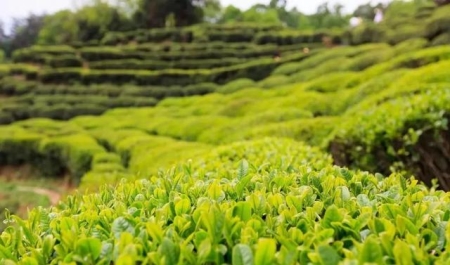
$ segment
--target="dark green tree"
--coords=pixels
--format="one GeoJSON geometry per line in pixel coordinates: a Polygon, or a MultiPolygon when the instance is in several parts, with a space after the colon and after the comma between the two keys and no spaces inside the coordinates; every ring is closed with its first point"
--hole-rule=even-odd
{"type": "Polygon", "coordinates": [[[7,39],[7,45],[6,55],[9,57],[14,50],[26,47],[33,45],[37,43],[38,35],[44,24],[45,15],[40,15],[30,14],[28,17],[20,19],[17,18],[13,20],[13,23],[11,28],[11,32],[7,39]]]}
{"type": "Polygon", "coordinates": [[[133,20],[138,28],[152,28],[165,27],[168,16],[173,15],[176,27],[187,26],[201,22],[203,18],[203,12],[201,5],[205,2],[202,0],[140,0],[137,11],[133,14],[133,20]]]}

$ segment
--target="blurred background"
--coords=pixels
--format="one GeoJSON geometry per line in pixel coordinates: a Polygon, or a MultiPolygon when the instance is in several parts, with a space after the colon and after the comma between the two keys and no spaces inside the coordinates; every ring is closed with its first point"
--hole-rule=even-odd
{"type": "Polygon", "coordinates": [[[248,0],[244,1],[234,0],[113,0],[108,1],[96,0],[43,0],[39,1],[28,0],[4,1],[0,10],[0,48],[4,50],[8,59],[14,50],[37,44],[69,44],[79,42],[89,42],[93,45],[102,41],[109,31],[128,31],[146,28],[155,28],[177,26],[186,26],[204,22],[208,23],[221,24],[240,22],[249,22],[278,24],[292,29],[307,30],[330,29],[346,29],[351,25],[355,26],[363,22],[376,22],[385,21],[385,28],[374,31],[382,31],[401,31],[400,35],[409,34],[419,36],[423,35],[420,20],[431,13],[436,4],[443,5],[450,2],[446,0],[374,1],[361,0],[343,1],[294,1],[278,0],[264,1],[248,0]],[[381,11],[381,16],[376,20],[377,10],[381,11]],[[415,27],[410,24],[415,20],[415,27]]]}

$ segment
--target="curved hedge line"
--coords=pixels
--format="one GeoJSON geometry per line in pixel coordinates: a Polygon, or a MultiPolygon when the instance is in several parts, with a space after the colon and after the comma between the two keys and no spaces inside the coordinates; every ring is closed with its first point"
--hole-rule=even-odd
{"type": "Polygon", "coordinates": [[[142,70],[138,71],[132,70],[94,70],[75,68],[42,69],[39,74],[39,80],[45,83],[73,83],[78,82],[86,84],[112,83],[117,84],[134,83],[140,85],[166,86],[179,85],[188,85],[205,82],[212,82],[220,84],[228,82],[238,78],[245,77],[256,80],[260,80],[266,77],[278,66],[287,62],[291,62],[300,61],[314,54],[314,51],[308,54],[298,53],[285,56],[279,61],[275,61],[271,58],[265,58],[251,61],[222,68],[210,69],[185,70],[175,69],[167,69],[156,71],[148,71],[142,70]]]}
{"type": "Polygon", "coordinates": [[[405,170],[415,175],[430,186],[433,179],[439,180],[440,187],[446,190],[450,189],[447,163],[450,159],[445,148],[449,140],[447,122],[449,112],[448,107],[450,99],[450,81],[447,70],[450,65],[449,60],[430,65],[405,74],[389,90],[370,98],[350,110],[344,122],[336,128],[329,146],[335,161],[340,165],[348,165],[366,170],[381,172],[388,174],[393,170],[405,170]]]}

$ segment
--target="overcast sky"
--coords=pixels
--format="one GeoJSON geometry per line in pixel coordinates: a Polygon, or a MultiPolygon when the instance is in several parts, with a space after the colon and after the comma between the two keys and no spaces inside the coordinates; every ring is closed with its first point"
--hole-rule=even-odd
{"type": "MultiPolygon", "coordinates": [[[[12,18],[17,17],[24,17],[31,13],[40,14],[44,12],[51,13],[63,9],[74,7],[76,3],[79,3],[88,0],[0,0],[0,20],[4,22],[8,25],[11,23],[12,18]]],[[[312,13],[316,10],[317,6],[326,1],[326,0],[288,0],[289,7],[296,6],[301,11],[307,13],[312,13]]],[[[221,0],[221,3],[225,6],[231,4],[243,9],[245,9],[257,3],[267,3],[271,0],[221,0]]],[[[329,4],[333,4],[339,2],[345,6],[347,11],[353,11],[358,5],[370,2],[372,0],[328,0],[329,4]]],[[[381,0],[376,2],[386,2],[389,0],[381,0]]]]}

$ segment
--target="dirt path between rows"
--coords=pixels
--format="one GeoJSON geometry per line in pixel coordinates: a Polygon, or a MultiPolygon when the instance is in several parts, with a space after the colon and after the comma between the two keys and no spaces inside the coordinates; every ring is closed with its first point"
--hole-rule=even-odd
{"type": "Polygon", "coordinates": [[[34,187],[27,187],[21,186],[17,188],[19,191],[30,192],[36,193],[36,194],[48,197],[51,203],[52,206],[57,205],[61,198],[61,194],[57,192],[47,189],[40,188],[34,187]]]}

